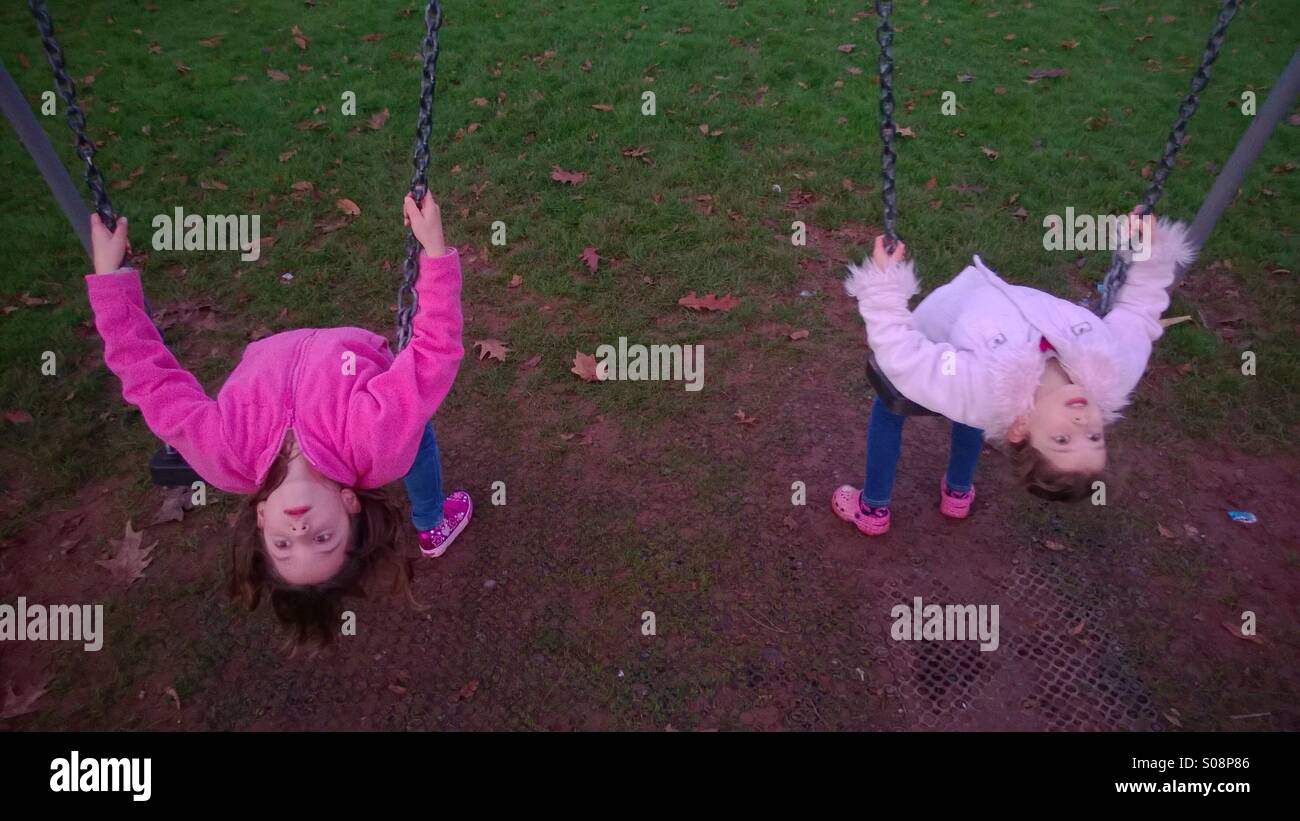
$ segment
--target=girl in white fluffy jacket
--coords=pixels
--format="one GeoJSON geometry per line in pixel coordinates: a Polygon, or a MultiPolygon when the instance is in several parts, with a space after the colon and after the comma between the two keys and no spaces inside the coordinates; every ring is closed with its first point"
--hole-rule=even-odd
{"type": "MultiPolygon", "coordinates": [[[[1035,289],[1008,284],[975,257],[972,264],[909,312],[908,301],[918,290],[918,281],[901,241],[889,255],[878,238],[870,261],[853,267],[845,288],[856,297],[879,368],[906,398],[953,421],[948,472],[941,482],[940,510],[949,517],[966,518],[974,498],[973,474],[984,437],[1010,446],[1018,475],[1032,493],[1055,501],[1085,498],[1106,463],[1104,425],[1116,419],[1146,368],[1177,267],[1190,263],[1195,254],[1182,223],[1129,216],[1132,239],[1127,280],[1104,320],[1088,309],[1035,289]]],[[[870,412],[865,488],[846,486],[837,489],[832,500],[835,513],[867,535],[882,535],[890,526],[890,494],[900,447],[903,418],[887,410],[877,397],[870,412]]]]}

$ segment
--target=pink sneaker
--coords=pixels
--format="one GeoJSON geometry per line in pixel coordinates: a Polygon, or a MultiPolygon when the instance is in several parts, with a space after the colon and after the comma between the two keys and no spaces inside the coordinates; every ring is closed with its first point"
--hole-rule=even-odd
{"type": "Polygon", "coordinates": [[[963,519],[968,517],[975,497],[975,489],[973,484],[968,492],[962,493],[957,493],[949,490],[946,484],[946,477],[941,482],[940,512],[945,516],[956,519],[963,519]]]}
{"type": "Polygon", "coordinates": [[[846,485],[838,488],[834,493],[832,499],[832,508],[836,515],[843,520],[854,524],[861,533],[870,536],[882,535],[890,529],[891,515],[888,507],[871,508],[864,510],[860,500],[860,490],[851,486],[846,485]]]}
{"type": "Polygon", "coordinates": [[[466,527],[472,517],[473,505],[470,496],[464,491],[456,491],[445,498],[443,507],[444,515],[443,520],[433,529],[419,532],[419,543],[422,554],[429,557],[439,557],[445,552],[452,542],[466,527]]]}

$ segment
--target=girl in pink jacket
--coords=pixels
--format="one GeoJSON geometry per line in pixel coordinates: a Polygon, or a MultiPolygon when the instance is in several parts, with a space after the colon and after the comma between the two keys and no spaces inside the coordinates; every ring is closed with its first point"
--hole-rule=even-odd
{"type": "MultiPolygon", "coordinates": [[[[1105,319],[1082,307],[1038,290],[1005,282],[977,257],[953,281],[936,289],[911,312],[907,302],[919,289],[912,262],[905,260],[902,242],[888,255],[878,237],[871,260],[853,267],[845,288],[856,297],[879,368],[906,398],[953,421],[948,469],[941,482],[940,511],[949,518],[966,518],[974,498],[973,473],[985,437],[1009,444],[1018,476],[1033,494],[1052,500],[1079,500],[1088,495],[1106,463],[1105,424],[1117,419],[1147,365],[1178,265],[1188,265],[1195,256],[1181,223],[1149,218],[1128,222],[1133,242],[1127,279],[1105,319]]],[[[899,454],[903,421],[876,398],[871,410],[867,438],[866,483],[862,490],[846,485],[834,491],[833,512],[868,535],[884,534],[890,527],[890,495],[899,454]]]]}
{"type": "Polygon", "coordinates": [[[266,589],[279,619],[291,630],[291,643],[327,643],[338,629],[343,595],[363,592],[378,576],[391,572],[395,590],[407,589],[412,569],[402,554],[400,511],[378,488],[403,477],[423,554],[440,556],[471,519],[472,501],[463,490],[443,497],[437,446],[429,420],[452,386],[462,355],[459,256],[445,247],[439,209],[428,194],[421,208],[407,195],[403,217],[423,247],[416,286],[417,306],[409,345],[394,358],[384,338],[361,328],[297,329],[251,343],[214,400],[171,355],[146,311],[138,270],[119,267],[127,249],[127,219],[121,218],[113,234],[92,214],[92,237],[95,273],[85,277],[96,326],[104,341],[106,365],[121,379],[124,398],[140,409],[148,427],[176,449],[205,481],[221,490],[251,496],[236,535],[230,592],[254,609],[266,589]]]}

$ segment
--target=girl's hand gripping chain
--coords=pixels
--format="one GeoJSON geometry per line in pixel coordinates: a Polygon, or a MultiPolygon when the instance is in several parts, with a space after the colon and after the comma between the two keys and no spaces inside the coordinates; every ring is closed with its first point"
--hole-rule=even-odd
{"type": "Polygon", "coordinates": [[[411,194],[406,195],[404,202],[404,225],[410,228],[423,247],[425,255],[431,257],[440,257],[446,253],[444,236],[439,207],[430,193],[426,192],[423,203],[418,208],[411,194]]]}
{"type": "Polygon", "coordinates": [[[876,237],[872,255],[872,262],[878,269],[883,270],[893,264],[903,261],[906,249],[905,244],[900,240],[896,242],[893,254],[886,252],[884,245],[884,234],[876,237]]]}
{"type": "Polygon", "coordinates": [[[100,274],[110,273],[118,270],[130,249],[127,234],[128,229],[127,218],[119,216],[115,231],[111,232],[106,227],[97,213],[91,213],[90,218],[92,251],[94,272],[100,274]]]}

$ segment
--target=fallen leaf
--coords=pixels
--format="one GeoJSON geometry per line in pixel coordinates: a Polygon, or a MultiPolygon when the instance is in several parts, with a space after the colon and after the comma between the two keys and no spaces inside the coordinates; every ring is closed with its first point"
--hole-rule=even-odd
{"type": "Polygon", "coordinates": [[[1264,644],[1263,640],[1257,635],[1247,635],[1242,633],[1239,625],[1226,621],[1221,624],[1228,632],[1238,638],[1258,644],[1264,644]]]}
{"type": "Polygon", "coordinates": [[[1063,49],[1070,50],[1074,49],[1078,47],[1080,43],[1076,40],[1064,40],[1060,42],[1060,47],[1063,49]]]}
{"type": "Polygon", "coordinates": [[[740,424],[752,425],[756,424],[758,420],[754,417],[748,416],[742,409],[738,409],[733,416],[740,424]]]}
{"type": "Polygon", "coordinates": [[[836,50],[840,52],[845,54],[852,53],[855,49],[857,45],[850,43],[845,43],[847,44],[842,44],[836,47],[836,50]]]}
{"type": "Polygon", "coordinates": [[[10,719],[33,712],[35,702],[46,693],[47,680],[21,695],[14,690],[12,681],[6,683],[0,695],[0,720],[10,719]]]}
{"type": "Polygon", "coordinates": [[[286,81],[290,79],[290,75],[285,72],[274,69],[267,68],[266,73],[269,78],[274,81],[286,81]]]}
{"type": "Polygon", "coordinates": [[[293,39],[296,45],[302,50],[308,50],[309,40],[298,26],[294,25],[292,28],[293,39]]]}
{"type": "Polygon", "coordinates": [[[470,102],[474,105],[480,107],[485,107],[489,105],[489,101],[483,97],[476,97],[470,102]]]}
{"type": "Polygon", "coordinates": [[[1175,534],[1170,530],[1166,528],[1161,524],[1157,523],[1158,534],[1167,539],[1175,538],[1175,534]]]}
{"type": "Polygon", "coordinates": [[[373,130],[380,130],[390,115],[388,107],[384,109],[371,116],[367,123],[368,127],[373,130]]]}
{"type": "Polygon", "coordinates": [[[1051,540],[1044,540],[1044,545],[1049,549],[1056,552],[1060,552],[1068,549],[1064,544],[1051,540]]]}
{"type": "Polygon", "coordinates": [[[581,171],[572,171],[563,169],[557,165],[553,165],[550,179],[565,184],[578,186],[585,182],[588,173],[581,171]]]}
{"type": "Polygon", "coordinates": [[[146,527],[171,522],[181,522],[184,518],[184,505],[190,491],[186,485],[165,490],[163,503],[153,518],[146,527]]]}
{"type": "Polygon", "coordinates": [[[958,82],[964,83],[968,83],[972,82],[977,78],[972,74],[966,73],[955,76],[958,82]]]}
{"type": "Polygon", "coordinates": [[[28,412],[23,410],[10,410],[3,413],[4,418],[11,423],[16,424],[28,424],[32,423],[33,419],[32,415],[28,412]]]}
{"type": "Polygon", "coordinates": [[[602,381],[603,374],[594,356],[577,351],[574,360],[571,372],[577,375],[586,382],[602,381]]]}
{"type": "Polygon", "coordinates": [[[360,216],[361,210],[355,202],[347,198],[341,198],[335,201],[337,207],[346,214],[353,216],[360,216]]]}
{"type": "Polygon", "coordinates": [[[178,73],[183,75],[188,73],[191,71],[191,67],[184,63],[179,61],[175,62],[175,67],[178,73]]]}
{"type": "Polygon", "coordinates": [[[740,300],[729,294],[719,297],[712,293],[706,294],[701,297],[697,297],[695,291],[691,291],[688,295],[682,297],[678,300],[678,304],[692,310],[719,311],[728,311],[738,305],[740,300]]]}
{"type": "Polygon", "coordinates": [[[932,189],[936,186],[937,182],[936,177],[932,176],[927,181],[924,186],[924,190],[928,191],[932,189]]]}
{"type": "Polygon", "coordinates": [[[517,288],[522,284],[523,280],[521,275],[515,274],[517,275],[513,275],[507,286],[507,287],[512,289],[517,288]]]}
{"type": "Polygon", "coordinates": [[[805,329],[800,329],[789,334],[788,337],[790,341],[797,341],[808,338],[810,336],[810,332],[805,329]]]}
{"type": "Polygon", "coordinates": [[[1183,316],[1163,318],[1159,320],[1162,328],[1167,328],[1193,319],[1190,315],[1183,315],[1183,316]]]}
{"type": "Polygon", "coordinates": [[[219,34],[199,41],[200,45],[210,48],[213,48],[220,44],[224,38],[224,35],[219,34]]]}
{"type": "Polygon", "coordinates": [[[383,33],[369,33],[360,37],[361,40],[367,42],[376,42],[383,39],[386,35],[383,33]]]}
{"type": "Polygon", "coordinates": [[[897,128],[897,133],[899,137],[915,138],[915,134],[911,127],[905,127],[897,128]]]}
{"type": "Polygon", "coordinates": [[[1028,78],[1034,80],[1045,78],[1050,78],[1068,76],[1070,72],[1068,69],[1041,69],[1032,71],[1028,74],[1028,78]]]}
{"type": "Polygon", "coordinates": [[[200,183],[200,187],[207,190],[227,190],[228,186],[222,182],[213,180],[213,181],[202,180],[200,183]]]}
{"type": "Polygon", "coordinates": [[[273,335],[273,331],[263,325],[256,327],[248,333],[248,338],[252,341],[256,341],[273,335]]]}
{"type": "Polygon", "coordinates": [[[175,688],[169,686],[163,690],[163,694],[171,699],[179,712],[181,709],[181,704],[178,692],[175,688]]]}
{"type": "Polygon", "coordinates": [[[486,358],[490,358],[499,361],[504,361],[509,350],[508,346],[499,340],[494,339],[478,340],[473,343],[479,350],[479,354],[478,359],[481,361],[486,358]]]}
{"type": "Polygon", "coordinates": [[[585,72],[590,72],[592,68],[592,62],[589,58],[580,65],[580,69],[585,72]]]}
{"type": "Polygon", "coordinates": [[[640,159],[646,164],[653,165],[653,161],[648,155],[652,150],[642,146],[625,147],[622,151],[622,155],[626,157],[640,159]]]}
{"type": "Polygon", "coordinates": [[[144,571],[153,560],[151,553],[157,545],[157,541],[147,547],[141,548],[142,532],[134,531],[128,519],[123,539],[114,543],[116,547],[114,556],[107,560],[99,560],[95,563],[110,571],[116,582],[128,586],[144,575],[144,571]]]}
{"type": "Polygon", "coordinates": [[[472,698],[477,690],[480,683],[478,679],[473,679],[466,683],[450,700],[454,702],[462,702],[467,701],[472,698]]]}
{"type": "Polygon", "coordinates": [[[283,163],[287,161],[297,154],[297,149],[291,149],[291,150],[280,153],[278,157],[279,162],[283,163]]]}
{"type": "Polygon", "coordinates": [[[986,146],[982,146],[981,150],[984,155],[991,160],[995,160],[999,157],[999,152],[986,146]]]}
{"type": "Polygon", "coordinates": [[[600,258],[595,247],[587,246],[580,254],[579,258],[587,267],[590,273],[596,273],[600,258]]]}
{"type": "Polygon", "coordinates": [[[611,112],[614,110],[612,105],[608,104],[592,104],[591,107],[593,109],[604,112],[611,112]]]}

